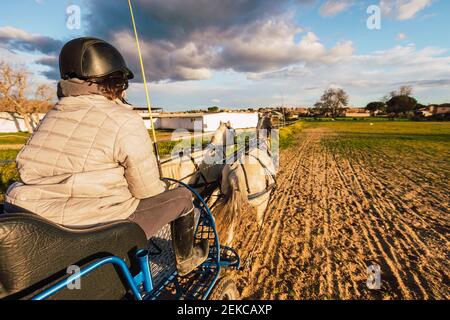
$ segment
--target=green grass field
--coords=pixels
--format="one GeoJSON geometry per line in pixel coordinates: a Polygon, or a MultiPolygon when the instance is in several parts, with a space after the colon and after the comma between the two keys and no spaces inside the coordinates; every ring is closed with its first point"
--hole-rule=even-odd
{"type": "Polygon", "coordinates": [[[0,133],[0,146],[5,145],[21,145],[25,144],[30,135],[31,134],[25,133],[0,133]]]}
{"type": "Polygon", "coordinates": [[[300,133],[305,123],[303,122],[297,122],[293,124],[285,127],[284,127],[279,130],[279,146],[281,150],[286,149],[290,147],[292,147],[298,142],[297,137],[298,133],[300,133]]]}
{"type": "Polygon", "coordinates": [[[375,152],[382,149],[391,153],[399,152],[399,154],[426,154],[438,160],[445,162],[449,159],[450,153],[450,122],[397,122],[385,121],[383,122],[311,122],[305,123],[304,128],[322,128],[327,130],[330,135],[324,142],[329,147],[333,149],[337,152],[346,152],[349,150],[360,150],[366,152],[375,152]]]}

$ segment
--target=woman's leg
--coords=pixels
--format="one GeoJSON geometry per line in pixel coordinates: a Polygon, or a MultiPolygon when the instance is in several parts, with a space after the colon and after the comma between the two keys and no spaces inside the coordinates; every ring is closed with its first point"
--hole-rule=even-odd
{"type": "Polygon", "coordinates": [[[138,224],[143,229],[146,234],[148,239],[152,237],[161,229],[166,225],[180,217],[193,211],[192,193],[188,189],[184,188],[178,188],[163,193],[153,197],[141,200],[139,205],[135,212],[128,219],[138,224]]]}

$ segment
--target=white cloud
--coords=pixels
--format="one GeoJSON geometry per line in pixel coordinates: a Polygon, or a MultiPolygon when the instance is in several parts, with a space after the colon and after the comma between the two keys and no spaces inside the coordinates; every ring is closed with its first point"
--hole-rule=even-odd
{"type": "Polygon", "coordinates": [[[410,19],[415,17],[417,13],[424,9],[430,5],[431,5],[432,0],[412,0],[410,1],[405,1],[399,4],[398,7],[398,14],[397,16],[399,20],[405,20],[410,19]]]}
{"type": "Polygon", "coordinates": [[[349,92],[352,104],[363,106],[371,100],[376,100],[402,85],[412,85],[417,93],[417,97],[422,103],[442,102],[450,88],[450,57],[447,50],[433,47],[418,49],[413,45],[393,47],[387,50],[376,51],[366,55],[360,55],[354,54],[337,64],[301,65],[284,68],[278,71],[255,75],[251,75],[250,79],[260,83],[261,88],[265,85],[270,86],[278,84],[285,91],[287,96],[291,95],[293,99],[286,103],[297,105],[302,104],[312,105],[319,97],[323,90],[331,86],[339,86],[349,92]]]}
{"type": "MultiPolygon", "coordinates": [[[[273,19],[265,21],[258,21],[250,25],[231,28],[225,31],[214,29],[201,30],[192,34],[189,41],[175,45],[174,43],[162,40],[141,40],[142,52],[149,79],[156,81],[163,81],[169,79],[173,81],[184,80],[198,80],[211,79],[213,71],[228,70],[252,74],[278,70],[284,67],[301,63],[315,64],[336,63],[351,56],[354,50],[352,42],[348,41],[338,43],[333,47],[327,48],[313,32],[305,32],[288,19],[273,19]],[[300,41],[296,40],[300,34],[300,41]]],[[[138,68],[138,61],[136,56],[135,39],[129,31],[122,31],[114,35],[113,42],[126,57],[134,69],[138,68]]]]}
{"type": "Polygon", "coordinates": [[[328,48],[322,43],[315,33],[311,32],[303,33],[303,31],[294,25],[281,21],[270,21],[263,24],[258,24],[246,30],[227,42],[225,42],[219,60],[219,64],[225,68],[233,68],[234,70],[254,73],[280,69],[280,68],[300,63],[316,64],[325,63],[336,63],[352,54],[353,50],[353,46],[351,42],[338,43],[335,47],[328,48]],[[295,38],[299,35],[303,35],[298,43],[295,38]]]}
{"type": "Polygon", "coordinates": [[[432,4],[432,0],[381,0],[380,3],[383,12],[388,15],[393,15],[399,20],[408,20],[414,18],[418,13],[426,8],[432,4]]]}
{"type": "Polygon", "coordinates": [[[28,41],[32,41],[39,36],[35,34],[31,34],[21,29],[10,26],[2,26],[4,27],[0,27],[0,39],[7,39],[5,38],[12,39],[18,39],[28,41]]]}
{"type": "Polygon", "coordinates": [[[327,0],[320,8],[320,13],[322,16],[327,17],[334,16],[346,10],[352,6],[353,4],[353,0],[327,0]]]}

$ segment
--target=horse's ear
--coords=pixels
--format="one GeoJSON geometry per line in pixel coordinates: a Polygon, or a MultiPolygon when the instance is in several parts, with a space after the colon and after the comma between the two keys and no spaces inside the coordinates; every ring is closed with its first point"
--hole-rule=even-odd
{"type": "Polygon", "coordinates": [[[227,124],[230,128],[231,126],[231,121],[228,121],[227,124]]]}
{"type": "Polygon", "coordinates": [[[220,122],[220,126],[222,126],[224,124],[221,120],[220,122]]]}

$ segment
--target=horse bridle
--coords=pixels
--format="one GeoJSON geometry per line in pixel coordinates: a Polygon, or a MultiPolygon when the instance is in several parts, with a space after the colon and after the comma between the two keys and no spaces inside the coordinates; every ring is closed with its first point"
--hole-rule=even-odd
{"type": "MultiPolygon", "coordinates": [[[[255,193],[251,193],[247,170],[245,170],[245,166],[241,165],[244,174],[244,178],[246,183],[248,198],[248,200],[253,200],[265,195],[270,192],[277,186],[277,182],[275,173],[270,170],[259,158],[249,153],[251,151],[258,148],[259,139],[257,138],[249,141],[249,144],[238,150],[236,150],[232,156],[232,159],[240,159],[244,155],[250,156],[256,159],[260,164],[263,168],[266,173],[266,189],[260,192],[255,193]],[[270,179],[267,177],[271,177],[274,182],[270,184],[270,179]]],[[[270,157],[273,155],[267,147],[267,152],[270,157]]]]}

